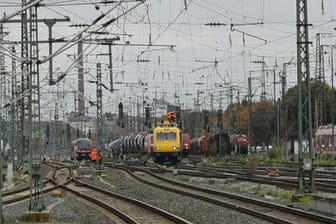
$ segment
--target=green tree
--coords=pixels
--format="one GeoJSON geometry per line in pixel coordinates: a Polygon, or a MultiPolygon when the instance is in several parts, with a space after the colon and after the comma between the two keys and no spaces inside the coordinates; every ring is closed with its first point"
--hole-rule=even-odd
{"type": "MultiPolygon", "coordinates": [[[[269,145],[272,138],[275,134],[275,123],[277,120],[275,117],[275,108],[272,100],[264,98],[257,102],[253,102],[251,106],[250,121],[250,145],[260,145],[263,143],[269,145]]],[[[233,132],[238,133],[238,132],[248,134],[248,119],[249,107],[248,103],[244,103],[240,104],[235,103],[235,104],[229,106],[224,114],[224,123],[225,129],[229,127],[229,123],[232,128],[234,128],[233,132]]]]}
{"type": "MultiPolygon", "coordinates": [[[[312,121],[312,125],[313,129],[318,125],[324,125],[332,123],[335,123],[336,113],[335,115],[336,107],[336,103],[335,99],[336,93],[335,89],[332,89],[326,82],[315,81],[311,83],[312,121]]],[[[288,114],[287,119],[287,128],[288,138],[297,138],[298,122],[298,86],[294,86],[288,90],[283,100],[287,103],[287,110],[288,114]]]]}
{"type": "Polygon", "coordinates": [[[261,100],[261,101],[253,103],[252,108],[251,118],[250,125],[250,137],[251,145],[260,145],[264,144],[267,145],[271,144],[271,140],[274,135],[275,137],[275,121],[276,123],[275,114],[275,107],[272,100],[262,99],[261,100]]]}

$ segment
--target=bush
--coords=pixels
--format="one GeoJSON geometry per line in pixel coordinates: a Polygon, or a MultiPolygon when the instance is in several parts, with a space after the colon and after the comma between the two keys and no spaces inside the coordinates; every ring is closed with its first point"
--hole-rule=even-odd
{"type": "Polygon", "coordinates": [[[268,149],[266,153],[267,157],[272,160],[281,159],[282,157],[282,153],[281,149],[273,148],[272,149],[268,149]]]}
{"type": "Polygon", "coordinates": [[[208,149],[209,153],[208,151],[208,156],[216,156],[217,154],[217,149],[216,144],[210,144],[208,149]]]}

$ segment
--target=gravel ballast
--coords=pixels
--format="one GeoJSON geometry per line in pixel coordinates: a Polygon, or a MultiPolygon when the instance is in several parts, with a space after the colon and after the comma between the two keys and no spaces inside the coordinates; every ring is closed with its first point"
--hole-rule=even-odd
{"type": "MultiPolygon", "coordinates": [[[[129,179],[125,173],[118,170],[114,170],[110,171],[109,177],[99,176],[94,168],[85,168],[80,176],[80,180],[85,182],[92,183],[98,186],[117,193],[143,201],[175,214],[193,223],[197,224],[212,223],[210,224],[241,223],[259,223],[264,224],[270,223],[242,213],[218,206],[196,199],[174,193],[169,192],[140,183],[129,179]]],[[[107,223],[114,223],[98,211],[92,208],[86,203],[69,193],[63,192],[61,197],[56,197],[49,193],[44,195],[46,209],[50,211],[51,222],[82,224],[96,223],[100,224],[107,223]]],[[[19,222],[23,221],[23,214],[28,211],[28,201],[17,204],[3,207],[4,218],[6,222],[19,222]]]]}

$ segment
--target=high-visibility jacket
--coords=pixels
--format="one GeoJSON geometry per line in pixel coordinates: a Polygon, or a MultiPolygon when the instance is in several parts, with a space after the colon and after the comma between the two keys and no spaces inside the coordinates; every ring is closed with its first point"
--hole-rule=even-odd
{"type": "Polygon", "coordinates": [[[92,150],[91,153],[91,159],[92,161],[96,161],[97,159],[97,151],[96,150],[92,150]]]}

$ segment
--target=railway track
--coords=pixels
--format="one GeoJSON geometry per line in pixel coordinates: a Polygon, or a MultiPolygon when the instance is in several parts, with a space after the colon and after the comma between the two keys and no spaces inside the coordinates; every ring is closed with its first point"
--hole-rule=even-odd
{"type": "MultiPolygon", "coordinates": [[[[28,186],[26,187],[25,187],[13,190],[7,191],[2,194],[2,204],[4,205],[8,205],[13,204],[18,202],[23,201],[29,198],[30,196],[30,187],[28,186]]],[[[44,184],[43,193],[46,193],[51,192],[59,188],[59,186],[55,186],[51,181],[45,181],[44,184]]]]}
{"type": "MultiPolygon", "coordinates": [[[[77,179],[74,175],[72,169],[69,169],[70,174],[70,178],[61,184],[60,188],[70,192],[75,195],[93,203],[98,206],[107,210],[117,216],[121,219],[127,223],[135,224],[144,223],[159,223],[168,224],[172,223],[183,224],[191,224],[190,222],[163,210],[150,205],[144,202],[137,200],[109,191],[103,189],[93,185],[85,183],[77,179]]],[[[59,181],[55,181],[57,175],[53,175],[53,179],[56,185],[59,181]]]]}
{"type": "MultiPolygon", "coordinates": [[[[228,178],[232,177],[238,180],[246,181],[277,186],[286,189],[298,189],[298,179],[296,172],[294,176],[294,171],[278,171],[279,176],[275,177],[270,177],[267,172],[267,168],[260,169],[256,171],[246,168],[235,166],[228,168],[217,168],[207,167],[191,166],[181,165],[176,167],[177,172],[182,175],[197,176],[201,177],[216,178],[228,178]]],[[[336,193],[335,185],[336,181],[335,176],[331,174],[320,173],[315,179],[315,185],[318,190],[324,192],[332,193],[336,193]]],[[[162,172],[162,170],[153,168],[153,172],[162,172]]]]}
{"type": "MultiPolygon", "coordinates": [[[[93,185],[82,182],[75,177],[73,167],[59,164],[48,164],[53,167],[53,171],[49,178],[44,181],[43,194],[57,190],[66,191],[86,201],[89,206],[93,207],[110,218],[115,223],[127,223],[131,224],[150,223],[159,223],[168,224],[172,223],[183,224],[191,224],[190,222],[163,210],[150,205],[141,201],[102,189],[93,185]]],[[[9,191],[3,193],[3,204],[8,205],[28,199],[30,195],[30,187],[29,186],[9,191]]]]}
{"type": "MultiPolygon", "coordinates": [[[[30,196],[30,186],[28,185],[26,186],[6,191],[2,193],[2,202],[4,205],[8,205],[28,199],[30,196]]],[[[54,181],[53,181],[51,177],[54,176],[54,177],[58,176],[60,172],[56,172],[61,168],[63,168],[58,165],[54,165],[53,168],[54,170],[49,173],[46,178],[43,182],[43,192],[44,194],[55,190],[59,188],[60,184],[54,181]]]]}
{"type": "Polygon", "coordinates": [[[141,182],[158,188],[199,199],[218,205],[251,215],[258,218],[276,223],[336,223],[336,220],[332,218],[311,213],[306,211],[272,203],[246,197],[239,195],[199,187],[175,181],[170,179],[164,178],[146,169],[133,167],[121,166],[113,166],[128,173],[132,177],[141,182]]]}
{"type": "Polygon", "coordinates": [[[163,224],[173,223],[190,224],[190,222],[165,211],[157,208],[146,203],[105,190],[76,180],[72,180],[72,181],[61,187],[62,188],[78,196],[95,203],[104,208],[112,209],[111,205],[113,205],[113,213],[118,213],[118,216],[127,217],[127,223],[165,223],[163,224]]]}

